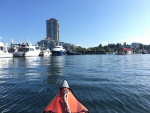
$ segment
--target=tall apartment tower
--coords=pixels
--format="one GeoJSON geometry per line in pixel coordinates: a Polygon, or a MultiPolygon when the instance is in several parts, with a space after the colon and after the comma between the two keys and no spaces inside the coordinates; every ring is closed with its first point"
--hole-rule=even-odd
{"type": "Polygon", "coordinates": [[[59,43],[60,39],[60,22],[54,18],[50,18],[52,19],[46,20],[46,27],[47,39],[48,37],[55,41],[58,41],[59,43]]]}

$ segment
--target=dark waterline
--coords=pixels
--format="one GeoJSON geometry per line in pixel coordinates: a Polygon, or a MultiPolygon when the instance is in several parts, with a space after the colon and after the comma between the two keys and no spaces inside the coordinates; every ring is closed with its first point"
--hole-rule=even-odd
{"type": "Polygon", "coordinates": [[[93,113],[148,113],[150,110],[150,65],[149,58],[150,60],[150,55],[144,55],[88,55],[66,56],[40,57],[18,58],[1,58],[0,61],[0,113],[40,113],[55,96],[59,91],[59,89],[64,79],[68,81],[70,86],[73,90],[75,94],[84,105],[93,113]]]}

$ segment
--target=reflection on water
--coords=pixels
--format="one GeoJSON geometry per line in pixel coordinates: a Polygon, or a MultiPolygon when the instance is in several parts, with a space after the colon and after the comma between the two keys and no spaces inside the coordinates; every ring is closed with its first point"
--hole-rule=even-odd
{"type": "Polygon", "coordinates": [[[50,75],[56,76],[54,75],[58,76],[63,74],[63,70],[65,61],[65,56],[52,56],[50,60],[51,62],[51,66],[50,64],[48,68],[50,72],[50,75]]]}
{"type": "Polygon", "coordinates": [[[0,68],[9,68],[9,64],[13,63],[12,62],[12,58],[0,58],[0,68]]]}
{"type": "Polygon", "coordinates": [[[5,83],[6,81],[2,79],[7,78],[13,77],[12,76],[12,75],[9,76],[10,71],[9,70],[10,66],[11,68],[13,64],[13,59],[11,58],[0,58],[0,83],[5,83]],[[4,75],[5,75],[5,76],[4,77],[4,75]]]}
{"type": "Polygon", "coordinates": [[[45,81],[49,84],[52,85],[53,84],[58,85],[56,84],[61,84],[63,80],[64,69],[65,59],[66,61],[66,56],[51,56],[50,61],[50,65],[48,66],[47,73],[47,77],[45,81]]]}
{"type": "Polygon", "coordinates": [[[38,61],[39,59],[39,57],[22,57],[18,58],[14,58],[13,60],[14,62],[14,66],[17,67],[23,67],[30,68],[34,68],[38,67],[39,64],[40,66],[40,62],[38,61]]]}
{"type": "Polygon", "coordinates": [[[150,55],[80,55],[76,56],[62,56],[40,57],[14,58],[10,58],[0,59],[0,113],[34,113],[32,112],[38,113],[42,111],[46,106],[55,96],[58,92],[63,80],[65,79],[68,80],[70,86],[73,90],[75,94],[84,105],[93,113],[148,113],[150,110],[150,65],[149,58],[150,60],[150,55]]]}

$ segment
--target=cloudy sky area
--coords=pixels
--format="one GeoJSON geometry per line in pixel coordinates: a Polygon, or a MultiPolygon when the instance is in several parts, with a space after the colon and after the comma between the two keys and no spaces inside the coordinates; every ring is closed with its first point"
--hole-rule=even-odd
{"type": "Polygon", "coordinates": [[[133,42],[137,42],[145,44],[150,44],[150,0],[0,0],[0,36],[4,39],[1,41],[10,43],[10,40],[13,39],[18,44],[22,38],[28,38],[29,41],[34,44],[43,39],[46,38],[46,20],[52,18],[56,18],[60,23],[60,40],[64,42],[82,46],[85,47],[90,47],[97,46],[100,44],[115,43],[121,43],[126,42],[129,44],[133,42]]]}

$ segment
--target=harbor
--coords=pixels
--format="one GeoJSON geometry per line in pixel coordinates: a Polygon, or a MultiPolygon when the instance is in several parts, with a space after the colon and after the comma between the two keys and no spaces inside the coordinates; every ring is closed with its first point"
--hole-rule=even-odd
{"type": "Polygon", "coordinates": [[[0,3],[0,58],[0,113],[150,113],[150,38],[150,1],[123,0],[97,0],[93,1],[89,0],[64,0],[66,1],[48,0],[39,1],[33,0],[1,0],[0,3]]]}
{"type": "Polygon", "coordinates": [[[80,49],[77,47],[69,45],[67,47],[62,45],[59,45],[59,42],[56,43],[55,41],[49,39],[50,43],[51,41],[54,43],[47,44],[43,46],[40,46],[42,45],[38,43],[34,45],[32,45],[27,39],[25,40],[21,40],[21,42],[16,44],[12,39],[10,45],[7,43],[0,42],[0,58],[18,57],[30,57],[45,56],[49,56],[50,58],[51,54],[53,56],[72,55],[85,55],[102,54],[112,54],[123,55],[140,54],[149,54],[150,52],[150,47],[148,46],[146,46],[144,47],[148,49],[144,49],[143,50],[144,46],[141,48],[140,46],[143,44],[138,43],[138,47],[134,48],[134,46],[130,45],[126,45],[126,44],[118,46],[114,44],[113,43],[114,47],[105,46],[103,47],[104,46],[89,48],[84,48],[80,47],[80,49]],[[107,49],[105,48],[107,47],[107,49]],[[51,48],[53,49],[50,49],[51,48]]]}

